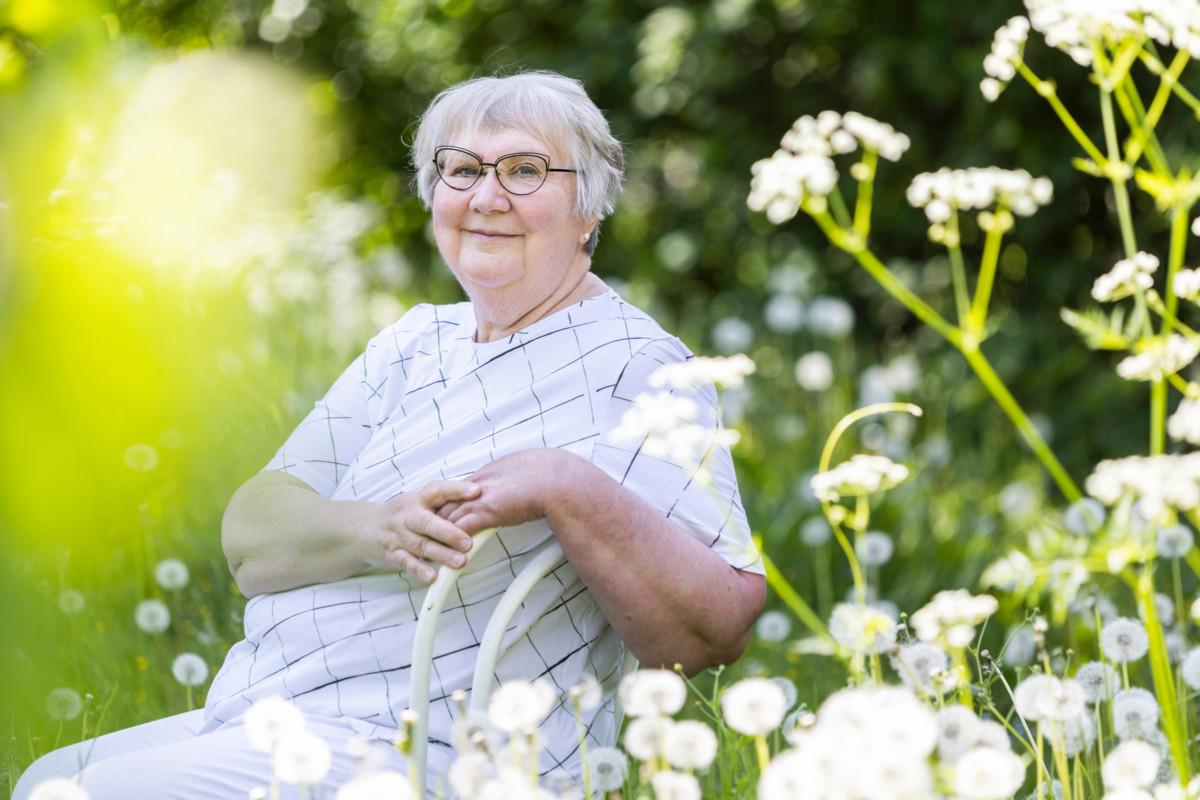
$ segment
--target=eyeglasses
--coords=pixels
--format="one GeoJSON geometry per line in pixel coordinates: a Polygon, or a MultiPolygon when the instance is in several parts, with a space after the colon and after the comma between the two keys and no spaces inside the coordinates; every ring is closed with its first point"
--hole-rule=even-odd
{"type": "Polygon", "coordinates": [[[453,146],[436,147],[433,161],[441,180],[453,189],[464,191],[474,186],[483,175],[485,167],[492,167],[501,186],[513,195],[527,195],[536,191],[542,186],[550,172],[577,173],[576,169],[550,168],[548,156],[535,153],[515,153],[502,156],[491,163],[485,162],[473,152],[453,146]]]}

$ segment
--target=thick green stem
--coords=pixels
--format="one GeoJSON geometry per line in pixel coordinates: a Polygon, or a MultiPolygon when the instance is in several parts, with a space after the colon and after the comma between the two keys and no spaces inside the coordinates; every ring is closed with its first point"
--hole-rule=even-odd
{"type": "Polygon", "coordinates": [[[979,276],[968,322],[968,330],[977,335],[975,340],[981,340],[986,320],[988,308],[1000,251],[1000,245],[1006,226],[1000,221],[1009,216],[1009,212],[1003,206],[999,206],[994,215],[994,222],[986,235],[979,276]]]}
{"type": "Polygon", "coordinates": [[[874,182],[878,160],[878,155],[874,150],[864,149],[863,157],[861,162],[863,175],[856,176],[858,181],[853,228],[856,235],[865,242],[869,234],[874,182]]]}
{"type": "Polygon", "coordinates": [[[1181,787],[1186,786],[1191,779],[1192,772],[1181,713],[1182,709],[1178,703],[1173,676],[1162,628],[1158,620],[1153,579],[1153,563],[1148,563],[1142,568],[1137,585],[1137,594],[1149,637],[1149,657],[1155,692],[1161,708],[1163,724],[1181,787]]]}
{"type": "MultiPolygon", "coordinates": [[[[1177,205],[1172,212],[1171,239],[1165,290],[1166,296],[1161,333],[1164,338],[1171,334],[1175,321],[1175,315],[1178,299],[1172,288],[1175,276],[1183,264],[1186,246],[1188,206],[1177,205]]],[[[1151,387],[1150,432],[1150,455],[1156,455],[1164,453],[1164,434],[1167,399],[1167,387],[1164,379],[1160,378],[1153,381],[1151,387]]]]}

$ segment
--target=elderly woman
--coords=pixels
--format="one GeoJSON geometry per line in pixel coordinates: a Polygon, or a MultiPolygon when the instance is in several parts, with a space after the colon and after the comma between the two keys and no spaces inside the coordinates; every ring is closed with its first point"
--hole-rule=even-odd
{"type": "MultiPolygon", "coordinates": [[[[697,422],[713,434],[703,465],[647,453],[617,429],[658,368],[690,360],[688,348],[589,271],[601,220],[612,208],[622,177],[623,153],[602,115],[577,82],[548,72],[469,80],[439,94],[421,119],[413,150],[419,194],[430,209],[438,249],[470,300],[450,306],[418,305],[376,335],[258,475],[237,490],[223,518],[222,542],[237,584],[246,596],[245,639],[234,646],[212,684],[204,708],[50,754],[21,781],[18,798],[37,776],[77,773],[94,798],[239,798],[271,777],[267,756],[247,747],[242,725],[252,704],[274,695],[292,700],[335,753],[327,784],[343,782],[354,768],[342,745],[349,736],[391,741],[409,704],[410,653],[421,598],[441,565],[462,567],[476,532],[498,527],[460,576],[456,599],[444,613],[435,648],[429,742],[431,788],[454,759],[452,691],[469,689],[480,635],[506,586],[545,541],[557,540],[566,559],[536,586],[505,639],[497,680],[546,678],[561,693],[589,674],[601,680],[606,701],[583,720],[592,744],[611,744],[616,737],[613,693],[627,647],[645,667],[681,665],[688,674],[738,658],[765,595],[761,562],[750,539],[728,451],[722,445],[712,386],[671,390],[695,404],[697,422]]],[[[562,702],[541,725],[542,770],[580,771],[574,719],[562,702]]]]}

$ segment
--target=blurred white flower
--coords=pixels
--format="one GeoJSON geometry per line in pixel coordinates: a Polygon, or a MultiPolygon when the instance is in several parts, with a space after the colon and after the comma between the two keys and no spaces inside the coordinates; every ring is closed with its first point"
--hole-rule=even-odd
{"type": "Polygon", "coordinates": [[[163,602],[156,599],[148,599],[140,602],[135,609],[135,621],[139,629],[148,634],[158,634],[163,632],[170,626],[170,613],[167,607],[163,602]]]}
{"type": "Polygon", "coordinates": [[[907,467],[895,463],[885,456],[857,454],[826,472],[817,473],[810,481],[813,493],[818,499],[828,502],[835,502],[841,497],[866,495],[889,489],[906,479],[909,473],[907,467]]]}
{"type": "Polygon", "coordinates": [[[717,321],[713,328],[712,335],[715,348],[719,351],[727,354],[741,352],[750,347],[753,342],[754,334],[753,327],[746,320],[736,317],[728,317],[717,321]]]}
{"type": "Polygon", "coordinates": [[[1120,739],[1147,738],[1156,730],[1161,713],[1160,708],[1154,695],[1146,690],[1135,686],[1118,691],[1114,696],[1112,702],[1112,711],[1114,731],[1120,739]]]}
{"type": "Polygon", "coordinates": [[[589,673],[584,675],[577,683],[568,690],[568,696],[573,704],[583,711],[589,711],[598,707],[603,700],[603,688],[594,676],[589,673]]]}
{"type": "Polygon", "coordinates": [[[981,720],[973,713],[963,706],[955,704],[944,707],[937,712],[938,737],[937,748],[940,761],[946,764],[954,763],[974,745],[976,728],[981,724],[981,720]]]}
{"type": "Polygon", "coordinates": [[[974,596],[963,589],[938,592],[931,601],[912,615],[911,622],[920,640],[947,644],[951,647],[966,647],[974,637],[974,628],[997,610],[998,604],[994,597],[987,595],[974,596]]]}
{"type": "Polygon", "coordinates": [[[322,738],[314,734],[302,730],[285,734],[278,742],[273,752],[273,766],[276,775],[283,783],[311,785],[320,783],[328,773],[332,760],[330,748],[322,738]]]}
{"type": "Polygon", "coordinates": [[[672,671],[659,669],[640,669],[625,676],[619,684],[618,695],[624,713],[634,717],[651,716],[672,716],[682,708],[687,696],[687,687],[679,675],[672,671]]]}
{"type": "Polygon", "coordinates": [[[1180,670],[1181,677],[1186,685],[1194,690],[1200,691],[1200,647],[1196,647],[1188,651],[1182,659],[1180,670]]]}
{"type": "Polygon", "coordinates": [[[77,590],[68,588],[61,591],[58,598],[58,608],[65,614],[74,616],[79,613],[84,609],[86,602],[83,594],[77,590]]]}
{"type": "Polygon", "coordinates": [[[1182,269],[1175,273],[1172,290],[1177,297],[1194,303],[1200,300],[1200,269],[1182,269]]]}
{"type": "Polygon", "coordinates": [[[1028,722],[1041,721],[1041,708],[1038,699],[1041,693],[1054,678],[1048,675],[1040,673],[1033,673],[1017,684],[1014,690],[1014,707],[1018,715],[1028,722]]]}
{"type": "Polygon", "coordinates": [[[1156,778],[1161,758],[1153,746],[1141,741],[1135,740],[1123,743],[1112,750],[1105,758],[1101,773],[1106,790],[1112,790],[1148,787],[1156,778]]]}
{"type": "Polygon", "coordinates": [[[1013,481],[1005,486],[1001,491],[998,497],[998,504],[1002,513],[1010,519],[1019,520],[1035,512],[1038,505],[1038,493],[1034,488],[1024,481],[1013,481]]]}
{"type": "Polygon", "coordinates": [[[1071,504],[1067,509],[1064,515],[1064,525],[1071,534],[1081,535],[1095,533],[1106,521],[1106,511],[1103,504],[1091,497],[1085,497],[1071,504]]]}
{"type": "Polygon", "coordinates": [[[710,727],[702,722],[691,720],[684,720],[673,724],[667,729],[663,744],[663,755],[674,768],[686,770],[706,770],[716,755],[718,743],[716,736],[710,727]]]}
{"type": "Polygon", "coordinates": [[[1020,788],[1025,778],[1025,766],[1021,759],[1010,751],[985,747],[968,751],[955,763],[953,785],[956,795],[963,800],[1007,800],[1020,788]]]}
{"type": "Polygon", "coordinates": [[[273,752],[284,736],[305,730],[305,721],[303,713],[292,703],[277,696],[271,696],[258,701],[246,712],[244,730],[250,744],[256,749],[267,752],[273,752]]]}
{"type": "Polygon", "coordinates": [[[198,686],[203,684],[207,681],[209,670],[203,658],[193,653],[182,653],[173,660],[172,667],[172,674],[178,682],[186,686],[198,686]]]}
{"type": "Polygon", "coordinates": [[[981,91],[987,102],[994,102],[1006,86],[1016,75],[1016,63],[1020,61],[1023,47],[1030,27],[1028,18],[1017,16],[1010,19],[995,32],[990,52],[983,62],[983,68],[988,77],[981,82],[981,91]]]}
{"type": "Polygon", "coordinates": [[[848,334],[853,328],[855,321],[855,314],[850,304],[840,298],[825,296],[818,296],[813,299],[808,307],[807,322],[807,327],[815,334],[832,338],[839,338],[848,334]]]}
{"type": "Polygon", "coordinates": [[[716,447],[732,447],[739,439],[739,432],[718,427],[695,424],[697,405],[687,397],[677,397],[667,390],[652,394],[638,394],[634,400],[634,406],[623,413],[620,423],[610,434],[615,442],[640,443],[642,452],[653,457],[668,458],[680,464],[704,466],[700,461],[716,447]]]}
{"type": "Polygon", "coordinates": [[[1183,398],[1176,410],[1169,418],[1167,424],[1167,433],[1173,439],[1195,445],[1200,443],[1200,400],[1188,398],[1183,398]]]}
{"type": "Polygon", "coordinates": [[[640,761],[650,761],[663,755],[663,748],[667,732],[674,723],[667,717],[649,715],[633,718],[626,727],[623,740],[627,753],[640,761]]]}
{"type": "Polygon", "coordinates": [[[695,777],[689,774],[666,770],[655,773],[651,779],[651,783],[654,789],[656,800],[701,800],[701,789],[699,783],[695,777]]]}
{"type": "Polygon", "coordinates": [[[884,613],[870,606],[848,603],[841,603],[836,605],[832,612],[829,625],[829,633],[840,645],[854,653],[884,653],[894,644],[896,635],[896,622],[884,613]]]}
{"type": "Polygon", "coordinates": [[[1135,354],[1126,357],[1117,364],[1117,374],[1126,380],[1141,381],[1158,380],[1178,372],[1195,360],[1200,351],[1200,345],[1179,334],[1170,334],[1166,339],[1156,338],[1150,340],[1135,354]]]}
{"type": "Polygon", "coordinates": [[[360,775],[347,782],[338,790],[335,800],[394,800],[408,800],[412,798],[411,782],[404,774],[391,771],[376,771],[360,775]]]}
{"type": "Polygon", "coordinates": [[[891,537],[886,533],[879,531],[868,531],[857,539],[855,546],[856,554],[862,564],[868,567],[877,567],[882,566],[890,560],[894,551],[894,547],[891,537]]]}
{"type": "Polygon", "coordinates": [[[1138,620],[1121,617],[1105,623],[1101,631],[1101,648],[1105,656],[1111,661],[1118,663],[1128,663],[1142,658],[1148,650],[1148,636],[1144,625],[1138,620]]]}
{"type": "Polygon", "coordinates": [[[713,385],[718,388],[737,388],[743,385],[745,376],[755,372],[755,363],[744,353],[726,357],[714,357],[694,356],[681,363],[666,364],[656,369],[647,380],[652,388],[666,388],[683,389],[713,385]]]}
{"type": "Polygon", "coordinates": [[[1020,216],[1031,216],[1039,207],[1049,203],[1052,196],[1052,185],[1048,178],[1042,177],[1035,178],[1025,170],[1007,170],[996,167],[953,169],[943,167],[936,172],[918,174],[907,189],[907,198],[911,206],[928,210],[931,203],[938,200],[956,210],[980,210],[999,205],[1020,216]]]}
{"type": "Polygon", "coordinates": [[[129,469],[140,472],[149,472],[154,470],[159,462],[158,450],[151,445],[143,443],[136,443],[127,447],[123,455],[124,463],[129,469]]]}
{"type": "Polygon", "coordinates": [[[771,330],[778,333],[793,333],[799,330],[803,326],[806,316],[806,310],[802,300],[794,295],[781,293],[773,296],[768,300],[764,308],[764,320],[767,327],[771,330]]]}
{"type": "Polygon", "coordinates": [[[1181,524],[1175,524],[1159,530],[1157,536],[1157,547],[1158,555],[1163,558],[1182,558],[1193,548],[1193,534],[1189,528],[1181,524]]]}
{"type": "Polygon", "coordinates": [[[902,646],[891,658],[891,663],[903,683],[922,694],[939,695],[950,687],[939,677],[947,672],[949,663],[947,654],[938,645],[922,642],[902,646]]]}
{"type": "Polygon", "coordinates": [[[588,751],[588,765],[594,786],[597,790],[605,792],[620,790],[624,786],[627,770],[627,757],[620,749],[612,747],[600,747],[588,751]]]}
{"type": "Polygon", "coordinates": [[[491,723],[499,729],[508,733],[527,733],[535,730],[550,713],[558,700],[558,693],[550,682],[544,679],[533,681],[512,681],[504,683],[493,692],[488,704],[488,716],[491,723]]]}
{"type": "Polygon", "coordinates": [[[829,541],[832,535],[832,530],[827,520],[822,516],[814,516],[805,520],[800,529],[800,539],[806,546],[815,547],[822,545],[829,541]]]}
{"type": "Polygon", "coordinates": [[[791,632],[791,624],[790,617],[784,612],[777,610],[768,610],[761,615],[756,622],[755,627],[756,636],[764,641],[777,642],[785,640],[791,632]]]}
{"type": "Polygon", "coordinates": [[[65,778],[51,778],[40,782],[34,786],[27,800],[90,800],[90,794],[74,780],[65,778]]]}
{"type": "Polygon", "coordinates": [[[1094,704],[1111,699],[1120,686],[1120,677],[1115,668],[1105,662],[1091,661],[1080,666],[1074,677],[1083,689],[1087,702],[1094,704]]]}
{"type": "Polygon", "coordinates": [[[183,588],[187,585],[189,578],[189,572],[185,562],[175,558],[170,558],[160,561],[156,566],[154,572],[156,581],[165,590],[178,590],[183,588]]]}
{"type": "Polygon", "coordinates": [[[808,754],[795,749],[787,749],[778,754],[774,758],[761,773],[757,787],[759,800],[816,800],[824,796],[825,787],[821,772],[813,769],[808,754]]]}
{"type": "Polygon", "coordinates": [[[1049,676],[1034,697],[1034,701],[1040,719],[1055,722],[1064,722],[1073,720],[1084,713],[1086,702],[1084,690],[1077,681],[1049,676]]]}
{"type": "Polygon", "coordinates": [[[1109,506],[1116,505],[1125,495],[1137,499],[1139,512],[1152,518],[1164,515],[1169,508],[1187,512],[1200,506],[1200,451],[1181,455],[1133,456],[1120,459],[1101,461],[1086,481],[1085,487],[1089,494],[1109,506]]]}
{"type": "Polygon", "coordinates": [[[821,351],[814,351],[801,356],[796,362],[794,370],[795,378],[799,386],[807,391],[820,392],[829,389],[832,385],[834,377],[833,363],[828,354],[821,351]]]}
{"type": "Polygon", "coordinates": [[[725,722],[732,729],[747,736],[765,735],[779,727],[787,711],[786,700],[782,689],[767,679],[749,678],[738,681],[726,688],[722,694],[720,700],[725,722]]]}
{"type": "Polygon", "coordinates": [[[1130,296],[1135,293],[1153,288],[1154,282],[1153,276],[1159,266],[1158,258],[1146,252],[1138,252],[1134,256],[1117,261],[1111,270],[1096,279],[1092,289],[1092,297],[1099,302],[1113,302],[1130,296]]]}
{"type": "Polygon", "coordinates": [[[57,688],[49,692],[46,703],[47,712],[52,719],[63,721],[68,721],[77,718],[82,711],[82,699],[78,692],[69,688],[57,688]]]}
{"type": "Polygon", "coordinates": [[[476,797],[480,792],[485,782],[494,776],[496,771],[489,757],[481,752],[469,752],[461,755],[453,762],[448,771],[447,778],[453,791],[460,797],[476,797]]]}
{"type": "Polygon", "coordinates": [[[1032,586],[1034,578],[1033,566],[1028,556],[1018,550],[1012,550],[998,560],[987,567],[981,577],[981,582],[984,587],[993,587],[1010,592],[1026,589],[1032,586]]]}
{"type": "Polygon", "coordinates": [[[774,676],[767,678],[783,691],[785,702],[785,709],[789,710],[796,704],[799,694],[795,683],[786,677],[780,676],[774,676]]]}

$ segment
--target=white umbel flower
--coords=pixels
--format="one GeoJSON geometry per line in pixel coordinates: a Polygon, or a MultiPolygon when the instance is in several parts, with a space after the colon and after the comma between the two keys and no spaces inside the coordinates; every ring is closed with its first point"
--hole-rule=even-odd
{"type": "Polygon", "coordinates": [[[726,357],[709,357],[695,356],[682,363],[666,364],[656,369],[647,380],[652,388],[664,388],[685,389],[712,385],[718,388],[739,388],[743,385],[745,377],[755,371],[755,363],[743,353],[726,357]]]}
{"type": "Polygon", "coordinates": [[[605,792],[616,791],[624,786],[628,765],[627,757],[620,749],[612,747],[599,747],[589,751],[588,758],[588,767],[590,771],[593,785],[597,790],[605,792]]]}
{"type": "Polygon", "coordinates": [[[355,777],[338,790],[335,800],[406,800],[410,800],[413,796],[409,779],[404,774],[392,771],[376,771],[355,777]]]}
{"type": "Polygon", "coordinates": [[[306,731],[301,731],[287,734],[280,739],[273,752],[273,763],[276,776],[284,783],[310,785],[320,783],[329,771],[332,761],[332,756],[329,746],[321,737],[306,731]]]}
{"type": "Polygon", "coordinates": [[[663,754],[671,765],[678,769],[687,770],[706,770],[716,755],[718,742],[716,736],[710,727],[702,722],[691,720],[684,720],[671,725],[665,735],[663,745],[663,754]]]}
{"type": "Polygon", "coordinates": [[[148,634],[158,634],[163,632],[170,626],[170,611],[162,601],[155,599],[148,599],[140,602],[135,609],[135,621],[139,629],[148,634]]]}
{"type": "Polygon", "coordinates": [[[988,102],[994,102],[1005,87],[1016,76],[1016,65],[1021,59],[1023,46],[1027,38],[1029,30],[1029,21],[1024,17],[1017,16],[1010,19],[995,32],[990,52],[983,62],[983,68],[987,76],[981,83],[981,91],[988,102]]]}
{"type": "Polygon", "coordinates": [[[1200,444],[1200,400],[1185,398],[1180,403],[1176,410],[1169,418],[1167,424],[1167,432],[1170,437],[1178,441],[1184,441],[1194,445],[1200,444]]]}
{"type": "Polygon", "coordinates": [[[672,716],[682,708],[687,696],[687,687],[678,674],[668,670],[646,669],[633,672],[625,676],[619,685],[618,696],[624,713],[634,717],[649,716],[672,716]]]}
{"type": "Polygon", "coordinates": [[[170,558],[160,561],[156,566],[154,572],[156,581],[165,590],[178,590],[186,587],[189,580],[189,572],[187,566],[182,560],[175,558],[170,558]]]}
{"type": "Polygon", "coordinates": [[[90,794],[81,786],[73,780],[64,778],[51,778],[40,782],[34,786],[27,800],[90,800],[90,794]]]}
{"type": "Polygon", "coordinates": [[[1088,493],[1108,506],[1116,505],[1123,497],[1130,496],[1136,500],[1138,510],[1153,520],[1164,515],[1169,508],[1185,512],[1200,507],[1200,453],[1194,452],[1180,455],[1135,456],[1100,462],[1084,484],[1088,493]]]}
{"type": "Polygon", "coordinates": [[[285,735],[305,730],[305,721],[303,713],[291,702],[276,696],[271,696],[258,701],[246,712],[244,729],[248,740],[253,747],[261,751],[272,752],[285,735]]]}
{"type": "Polygon", "coordinates": [[[1126,380],[1139,381],[1147,381],[1158,380],[1178,372],[1195,360],[1200,351],[1200,346],[1191,340],[1179,334],[1170,334],[1165,340],[1160,337],[1152,339],[1137,353],[1126,357],[1117,364],[1117,374],[1126,380]]]}
{"type": "Polygon", "coordinates": [[[857,454],[828,471],[815,474],[810,481],[813,493],[820,501],[835,502],[841,497],[862,496],[885,490],[898,484],[907,478],[909,473],[908,468],[884,456],[857,454]]]}
{"type": "Polygon", "coordinates": [[[833,610],[829,625],[829,632],[841,646],[854,653],[884,653],[895,643],[896,625],[894,620],[874,607],[848,603],[839,603],[833,610]]]}
{"type": "Polygon", "coordinates": [[[750,736],[765,735],[779,727],[787,711],[786,700],[783,690],[768,679],[751,678],[739,681],[728,687],[721,696],[721,706],[726,724],[735,731],[750,736]]]}
{"type": "Polygon", "coordinates": [[[208,680],[209,670],[203,658],[193,653],[182,653],[173,660],[172,667],[172,674],[179,683],[185,686],[197,686],[202,685],[208,680]]]}
{"type": "Polygon", "coordinates": [[[938,592],[931,601],[912,615],[911,620],[919,640],[946,644],[951,647],[966,647],[974,638],[974,628],[997,610],[998,604],[995,598],[989,595],[974,596],[963,589],[938,592]]]}
{"type": "Polygon", "coordinates": [[[1117,261],[1110,271],[1098,277],[1092,286],[1092,297],[1099,302],[1113,302],[1152,288],[1154,284],[1153,276],[1160,264],[1158,258],[1146,252],[1139,252],[1131,257],[1117,261]]]}
{"type": "Polygon", "coordinates": [[[1161,759],[1156,749],[1145,742],[1134,740],[1119,745],[1107,755],[1102,768],[1102,779],[1107,790],[1147,788],[1157,776],[1161,759]]]}
{"type": "Polygon", "coordinates": [[[1021,759],[1010,751],[987,747],[980,747],[967,752],[954,765],[953,787],[957,796],[963,800],[1007,800],[1021,787],[1025,777],[1025,767],[1021,759]]]}
{"type": "Polygon", "coordinates": [[[527,733],[535,730],[550,713],[558,700],[558,695],[553,685],[543,679],[532,682],[526,681],[513,681],[505,683],[496,689],[489,700],[488,711],[489,721],[499,729],[508,733],[527,733]]]}
{"type": "Polygon", "coordinates": [[[1200,301],[1200,269],[1184,269],[1177,272],[1173,280],[1172,290],[1177,297],[1195,303],[1200,301]]]}
{"type": "Polygon", "coordinates": [[[1048,204],[1052,198],[1053,186],[1048,178],[1034,176],[1023,170],[1007,170],[995,167],[960,169],[941,168],[936,172],[918,174],[909,185],[906,195],[909,203],[914,207],[924,209],[931,223],[937,224],[947,216],[944,212],[945,207],[960,210],[985,210],[998,204],[1021,216],[1030,216],[1041,206],[1048,204]]]}
{"type": "Polygon", "coordinates": [[[1101,649],[1108,659],[1116,663],[1128,663],[1144,657],[1148,650],[1148,635],[1143,624],[1137,620],[1122,617],[1110,621],[1104,624],[1101,631],[1101,649]]]}

